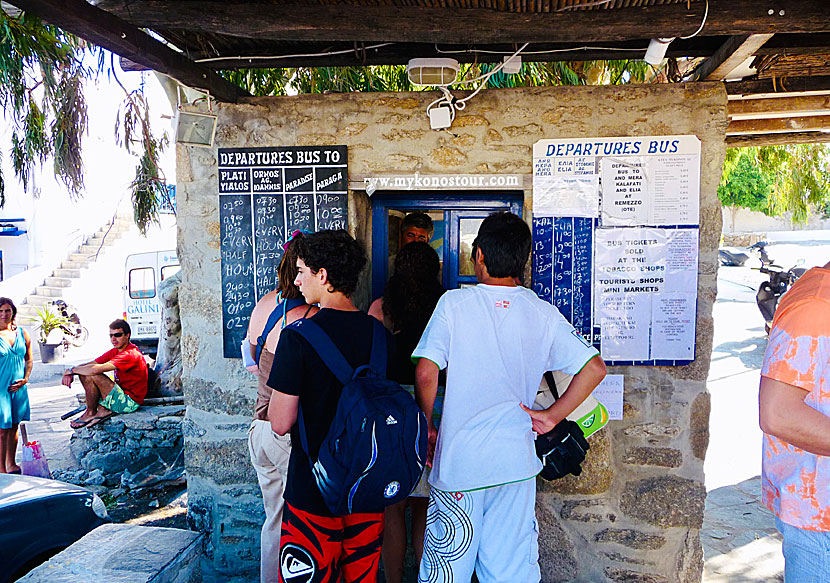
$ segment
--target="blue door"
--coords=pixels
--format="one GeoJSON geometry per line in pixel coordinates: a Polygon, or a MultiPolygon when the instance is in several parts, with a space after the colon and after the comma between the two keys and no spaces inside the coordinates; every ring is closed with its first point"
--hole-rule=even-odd
{"type": "Polygon", "coordinates": [[[430,215],[435,226],[431,244],[437,251],[442,262],[442,283],[448,290],[476,283],[471,257],[471,244],[483,219],[493,211],[508,210],[522,216],[522,193],[514,191],[501,192],[489,192],[483,195],[468,194],[449,194],[445,192],[419,192],[415,195],[397,192],[376,192],[372,197],[372,299],[381,296],[390,271],[390,255],[397,254],[398,232],[401,218],[408,212],[421,211],[430,215]]]}

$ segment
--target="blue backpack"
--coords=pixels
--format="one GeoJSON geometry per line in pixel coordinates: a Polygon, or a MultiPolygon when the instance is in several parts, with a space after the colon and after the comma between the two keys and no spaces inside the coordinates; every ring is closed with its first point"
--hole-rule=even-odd
{"type": "Polygon", "coordinates": [[[329,510],[335,515],[377,512],[408,497],[417,485],[423,471],[427,452],[427,422],[412,396],[397,383],[386,378],[387,350],[386,333],[381,323],[374,321],[370,363],[354,369],[328,335],[313,321],[304,318],[289,325],[308,341],[335,377],[344,385],[331,426],[321,445],[318,458],[314,460],[310,455],[302,409],[297,413],[302,448],[308,456],[316,483],[329,510]]]}

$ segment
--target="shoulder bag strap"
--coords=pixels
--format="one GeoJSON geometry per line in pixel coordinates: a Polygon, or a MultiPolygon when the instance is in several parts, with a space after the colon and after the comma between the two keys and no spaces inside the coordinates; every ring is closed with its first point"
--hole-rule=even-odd
{"type": "Polygon", "coordinates": [[[546,371],[544,374],[544,378],[555,400],[559,400],[560,396],[557,389],[556,385],[555,380],[551,371],[546,371]]]}
{"type": "Polygon", "coordinates": [[[255,350],[255,360],[258,365],[260,359],[261,353],[265,346],[267,338],[270,333],[284,314],[285,300],[281,300],[279,295],[277,295],[278,301],[275,307],[270,314],[261,334],[257,340],[255,350]]]}

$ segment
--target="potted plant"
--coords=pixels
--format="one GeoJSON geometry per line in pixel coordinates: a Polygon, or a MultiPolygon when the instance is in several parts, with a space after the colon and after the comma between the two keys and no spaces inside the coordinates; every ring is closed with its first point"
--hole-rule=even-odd
{"type": "Polygon", "coordinates": [[[38,342],[41,358],[41,362],[46,364],[55,362],[61,359],[63,354],[62,334],[61,340],[56,343],[50,337],[51,332],[65,328],[69,323],[68,319],[62,315],[54,312],[47,306],[42,306],[31,319],[38,334],[38,342]]]}

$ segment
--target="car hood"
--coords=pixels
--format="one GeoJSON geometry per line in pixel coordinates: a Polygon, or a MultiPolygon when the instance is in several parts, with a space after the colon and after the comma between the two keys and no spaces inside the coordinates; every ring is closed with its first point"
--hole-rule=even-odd
{"type": "Polygon", "coordinates": [[[55,480],[11,474],[0,474],[0,508],[22,503],[32,500],[55,496],[90,493],[87,489],[55,480]]]}

